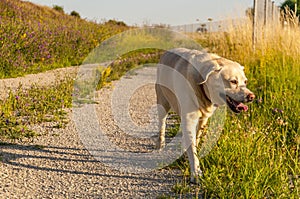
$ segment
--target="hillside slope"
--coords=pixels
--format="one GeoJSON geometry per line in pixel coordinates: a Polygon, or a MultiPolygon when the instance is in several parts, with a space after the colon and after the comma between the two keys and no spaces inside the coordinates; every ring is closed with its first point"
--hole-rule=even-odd
{"type": "Polygon", "coordinates": [[[0,0],[0,78],[13,77],[30,73],[34,73],[44,71],[50,69],[80,64],[90,51],[102,41],[113,35],[125,30],[129,28],[120,23],[113,23],[99,24],[85,20],[59,12],[49,7],[39,6],[29,2],[23,2],[19,0],[0,0]]]}

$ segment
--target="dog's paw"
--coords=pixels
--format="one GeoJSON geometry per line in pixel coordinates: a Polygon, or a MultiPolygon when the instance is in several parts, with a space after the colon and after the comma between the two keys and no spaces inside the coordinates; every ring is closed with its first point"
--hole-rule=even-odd
{"type": "Polygon", "coordinates": [[[191,184],[196,185],[200,185],[200,176],[193,176],[195,177],[191,177],[190,182],[191,184]]]}
{"type": "Polygon", "coordinates": [[[157,137],[154,138],[153,136],[154,140],[155,138],[155,149],[158,150],[162,150],[165,146],[165,140],[157,137]]]}
{"type": "Polygon", "coordinates": [[[194,178],[190,180],[190,183],[194,185],[199,185],[200,184],[199,181],[198,177],[194,177],[194,178]]]}
{"type": "Polygon", "coordinates": [[[201,170],[200,170],[196,173],[191,175],[190,183],[192,184],[199,185],[200,183],[200,178],[203,177],[203,174],[201,170]]]}
{"type": "Polygon", "coordinates": [[[159,141],[156,143],[156,147],[154,147],[158,150],[162,150],[165,146],[165,142],[161,142],[159,141]]]}
{"type": "Polygon", "coordinates": [[[164,148],[164,144],[160,141],[157,135],[155,135],[151,137],[152,144],[155,146],[153,148],[157,150],[161,150],[160,149],[164,148]]]}

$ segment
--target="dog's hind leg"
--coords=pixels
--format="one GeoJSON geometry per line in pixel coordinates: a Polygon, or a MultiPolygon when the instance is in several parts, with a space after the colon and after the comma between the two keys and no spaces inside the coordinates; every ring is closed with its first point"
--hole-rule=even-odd
{"type": "Polygon", "coordinates": [[[165,135],[166,123],[167,115],[170,109],[170,106],[167,100],[163,95],[161,91],[161,88],[157,85],[156,84],[157,98],[158,115],[159,125],[159,132],[158,139],[156,144],[156,148],[158,149],[162,149],[165,145],[165,135]]]}
{"type": "Polygon", "coordinates": [[[166,124],[167,114],[170,108],[166,107],[166,108],[158,104],[158,110],[159,126],[159,135],[158,140],[156,145],[157,149],[160,149],[164,148],[165,144],[165,134],[166,124]]]}

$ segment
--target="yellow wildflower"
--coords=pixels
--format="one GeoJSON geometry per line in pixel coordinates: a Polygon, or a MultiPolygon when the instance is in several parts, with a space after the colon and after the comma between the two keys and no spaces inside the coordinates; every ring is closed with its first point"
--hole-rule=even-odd
{"type": "Polygon", "coordinates": [[[23,39],[25,39],[27,36],[27,34],[25,33],[20,37],[23,39]]]}

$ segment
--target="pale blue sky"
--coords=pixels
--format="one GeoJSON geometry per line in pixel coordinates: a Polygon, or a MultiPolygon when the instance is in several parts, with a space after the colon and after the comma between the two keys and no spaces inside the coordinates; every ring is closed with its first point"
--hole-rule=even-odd
{"type": "MultiPolygon", "coordinates": [[[[196,23],[197,18],[201,22],[206,22],[208,18],[212,18],[215,20],[219,20],[231,17],[239,17],[244,15],[246,8],[253,6],[253,0],[173,0],[27,0],[38,4],[50,6],[57,5],[62,6],[67,14],[74,10],[80,13],[83,18],[100,21],[103,19],[107,20],[110,19],[114,19],[123,21],[129,25],[156,24],[163,24],[178,25],[196,23]]],[[[278,5],[284,0],[275,0],[276,4],[278,5]]]]}

